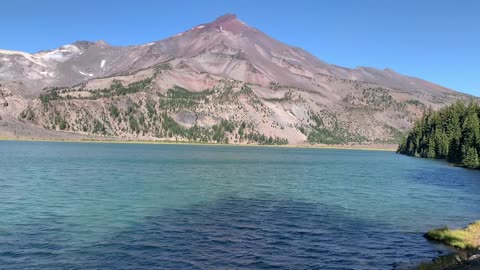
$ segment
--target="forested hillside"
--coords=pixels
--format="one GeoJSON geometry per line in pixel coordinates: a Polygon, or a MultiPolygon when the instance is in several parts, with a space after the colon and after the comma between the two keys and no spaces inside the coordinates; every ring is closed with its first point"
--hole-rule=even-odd
{"type": "Polygon", "coordinates": [[[441,159],[445,159],[452,163],[458,164],[468,168],[480,168],[479,158],[480,148],[480,127],[479,123],[480,113],[480,107],[478,102],[473,101],[466,105],[460,101],[452,105],[434,112],[430,109],[415,123],[413,128],[399,146],[397,152],[406,155],[423,157],[441,159]]]}

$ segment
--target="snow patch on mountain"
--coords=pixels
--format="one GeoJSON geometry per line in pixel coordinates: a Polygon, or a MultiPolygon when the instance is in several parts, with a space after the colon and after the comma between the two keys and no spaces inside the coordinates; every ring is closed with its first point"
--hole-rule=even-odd
{"type": "Polygon", "coordinates": [[[77,47],[73,45],[65,45],[57,49],[49,51],[39,52],[33,56],[38,57],[44,60],[53,60],[59,62],[64,62],[69,59],[74,55],[83,53],[83,51],[77,47]]]}
{"type": "Polygon", "coordinates": [[[46,76],[51,77],[53,77],[51,78],[55,77],[54,72],[44,71],[42,71],[38,73],[40,73],[40,74],[46,77],[46,76]]]}
{"type": "Polygon", "coordinates": [[[0,49],[0,54],[11,55],[18,55],[22,56],[28,60],[38,65],[42,66],[46,66],[46,64],[38,59],[33,55],[29,53],[18,51],[4,50],[0,49]]]}
{"type": "Polygon", "coordinates": [[[81,71],[79,71],[79,73],[85,76],[93,77],[95,75],[91,73],[86,73],[81,71]]]}

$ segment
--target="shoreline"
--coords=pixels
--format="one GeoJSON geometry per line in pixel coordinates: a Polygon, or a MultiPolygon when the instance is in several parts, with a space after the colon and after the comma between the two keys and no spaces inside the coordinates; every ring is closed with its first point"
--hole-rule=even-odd
{"type": "Polygon", "coordinates": [[[379,144],[367,145],[330,145],[316,144],[312,145],[308,144],[298,144],[276,145],[245,144],[231,143],[233,144],[217,143],[206,143],[182,141],[164,141],[160,140],[156,141],[152,140],[133,140],[111,139],[94,139],[90,138],[82,139],[64,139],[30,138],[20,138],[4,137],[0,136],[0,141],[36,142],[72,143],[93,143],[116,144],[142,144],[175,145],[188,145],[211,146],[254,147],[268,147],[287,148],[310,149],[321,149],[344,150],[376,151],[395,152],[396,150],[395,145],[391,145],[391,146],[379,144]]]}
{"type": "Polygon", "coordinates": [[[480,221],[477,220],[464,228],[456,229],[451,229],[447,227],[443,227],[431,230],[424,234],[425,238],[431,241],[442,244],[446,246],[454,248],[456,252],[434,258],[431,262],[420,264],[418,268],[422,270],[432,270],[436,269],[451,270],[476,269],[480,269],[480,221]]]}
{"type": "Polygon", "coordinates": [[[423,270],[461,270],[476,269],[480,269],[480,251],[476,250],[458,250],[450,254],[444,255],[439,256],[434,258],[429,262],[424,262],[418,265],[416,269],[423,270]]]}
{"type": "Polygon", "coordinates": [[[431,158],[418,156],[405,154],[404,153],[400,153],[398,154],[403,155],[409,157],[421,159],[433,160],[442,161],[446,162],[450,166],[461,168],[469,170],[480,170],[480,167],[474,168],[470,168],[460,163],[456,163],[450,162],[445,158],[431,158]]]}

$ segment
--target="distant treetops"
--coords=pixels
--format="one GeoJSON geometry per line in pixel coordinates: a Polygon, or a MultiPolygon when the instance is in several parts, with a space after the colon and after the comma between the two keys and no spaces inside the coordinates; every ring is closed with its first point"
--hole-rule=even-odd
{"type": "Polygon", "coordinates": [[[480,169],[479,155],[480,151],[480,126],[479,122],[480,114],[480,107],[478,102],[472,101],[467,105],[461,102],[457,102],[452,105],[434,112],[431,108],[427,110],[423,117],[416,122],[413,128],[402,141],[399,146],[397,152],[405,155],[439,159],[445,159],[450,162],[469,168],[480,169]]]}

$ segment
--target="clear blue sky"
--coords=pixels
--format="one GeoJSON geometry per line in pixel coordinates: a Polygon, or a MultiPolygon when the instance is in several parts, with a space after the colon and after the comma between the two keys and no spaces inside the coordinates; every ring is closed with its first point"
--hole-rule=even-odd
{"type": "Polygon", "coordinates": [[[57,1],[14,0],[1,3],[0,28],[0,48],[33,52],[45,49],[50,49],[79,40],[104,40],[113,45],[123,45],[140,44],[163,39],[201,23],[209,22],[226,13],[233,13],[246,23],[259,29],[280,41],[303,48],[327,62],[346,67],[370,66],[382,69],[388,67],[401,73],[418,77],[461,91],[480,96],[480,1],[404,1],[369,0],[305,1],[301,0],[289,1],[246,0],[160,1],[135,0],[131,1],[95,1],[91,0],[73,1],[65,0],[57,1]]]}

